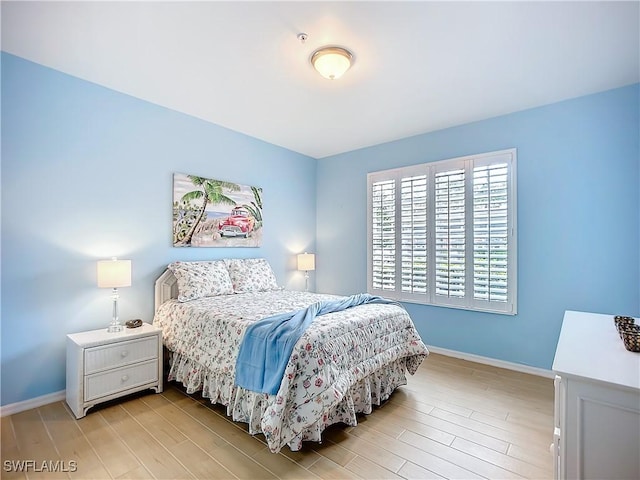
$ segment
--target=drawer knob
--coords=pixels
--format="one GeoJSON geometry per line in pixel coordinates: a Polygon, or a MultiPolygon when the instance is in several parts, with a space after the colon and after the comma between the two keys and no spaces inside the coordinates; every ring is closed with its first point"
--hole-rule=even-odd
{"type": "Polygon", "coordinates": [[[123,358],[127,356],[128,355],[128,351],[127,350],[123,350],[121,353],[121,357],[123,357],[123,358]]]}
{"type": "Polygon", "coordinates": [[[121,377],[121,381],[124,382],[126,382],[129,378],[129,376],[128,375],[124,375],[121,377]]]}

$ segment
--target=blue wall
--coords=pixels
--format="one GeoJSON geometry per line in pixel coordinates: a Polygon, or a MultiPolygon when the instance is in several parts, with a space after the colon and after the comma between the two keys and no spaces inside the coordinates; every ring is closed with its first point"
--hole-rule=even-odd
{"type": "Polygon", "coordinates": [[[112,308],[108,290],[96,288],[95,261],[116,256],[133,260],[133,287],[120,289],[120,317],[153,320],[153,282],[170,261],[232,257],[266,257],[271,262],[280,285],[304,289],[304,276],[295,270],[295,253],[315,250],[315,160],[174,111],[151,104],[3,53],[2,58],[2,205],[1,405],[5,405],[65,389],[65,334],[107,326],[112,308]],[[221,248],[172,248],[171,243],[172,175],[175,171],[263,187],[265,237],[262,248],[227,249],[221,248]]]}
{"type": "Polygon", "coordinates": [[[368,172],[515,147],[518,155],[518,315],[509,316],[411,304],[406,304],[424,340],[430,345],[543,368],[551,367],[564,310],[568,309],[632,315],[640,315],[639,282],[639,219],[640,153],[639,88],[638,84],[631,86],[342,154],[318,161],[317,186],[317,288],[321,291],[340,293],[365,290],[367,269],[366,204],[366,176],[368,172]]]}
{"type": "Polygon", "coordinates": [[[264,256],[269,259],[282,286],[304,288],[304,278],[295,269],[295,253],[307,250],[317,252],[316,286],[319,292],[351,293],[366,290],[366,174],[371,171],[514,147],[518,149],[519,315],[507,316],[406,304],[422,335],[432,345],[545,368],[550,367],[564,309],[573,309],[638,315],[640,306],[639,85],[633,86],[368,148],[318,161],[220,127],[92,84],[4,53],[2,57],[1,274],[1,405],[6,405],[65,389],[65,334],[108,325],[111,311],[109,293],[95,286],[95,260],[117,256],[133,260],[133,287],[121,289],[121,317],[151,320],[153,312],[153,282],[171,260],[264,256]],[[256,249],[183,249],[171,247],[172,173],[189,173],[264,187],[265,234],[263,247],[256,249]]]}

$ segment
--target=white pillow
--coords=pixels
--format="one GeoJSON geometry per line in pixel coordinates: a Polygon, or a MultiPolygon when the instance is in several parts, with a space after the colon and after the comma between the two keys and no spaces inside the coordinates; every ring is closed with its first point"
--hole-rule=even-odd
{"type": "Polygon", "coordinates": [[[239,293],[267,291],[279,289],[276,278],[270,265],[265,258],[254,258],[252,259],[229,259],[224,261],[226,261],[234,292],[239,293]]]}
{"type": "Polygon", "coordinates": [[[204,297],[230,294],[234,293],[233,288],[227,267],[224,261],[221,260],[217,261],[179,262],[172,262],[168,267],[174,274],[177,280],[178,288],[178,302],[184,302],[204,297]]]}

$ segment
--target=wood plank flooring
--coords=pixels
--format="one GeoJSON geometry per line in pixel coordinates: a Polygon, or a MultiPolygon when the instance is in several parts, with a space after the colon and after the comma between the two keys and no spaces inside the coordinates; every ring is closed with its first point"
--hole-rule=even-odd
{"type": "Polygon", "coordinates": [[[62,478],[83,479],[355,479],[440,478],[463,479],[543,479],[552,478],[552,459],[549,451],[553,427],[553,380],[432,354],[415,375],[372,415],[362,416],[358,427],[334,426],[325,431],[322,444],[306,443],[302,451],[294,453],[285,448],[278,454],[269,453],[262,436],[249,436],[244,425],[232,422],[225,416],[224,409],[196,396],[188,396],[173,384],[167,385],[164,393],[139,395],[93,409],[86,417],[76,421],[64,401],[1,418],[2,479],[62,478]]]}

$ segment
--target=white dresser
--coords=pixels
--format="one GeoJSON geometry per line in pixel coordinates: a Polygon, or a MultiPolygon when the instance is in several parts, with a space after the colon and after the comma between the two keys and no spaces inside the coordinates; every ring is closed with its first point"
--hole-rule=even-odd
{"type": "Polygon", "coordinates": [[[96,404],[135,392],[151,388],[158,392],[162,392],[163,385],[162,374],[162,351],[161,330],[145,322],[141,327],[131,329],[125,328],[122,332],[114,333],[107,332],[107,328],[67,335],[66,388],[66,400],[77,419],[85,416],[88,409],[96,404]]]}
{"type": "Polygon", "coordinates": [[[554,476],[558,479],[596,479],[605,480],[640,479],[640,353],[627,351],[615,327],[612,315],[567,311],[564,318],[553,365],[555,374],[555,428],[552,449],[554,456],[554,476]]]}

